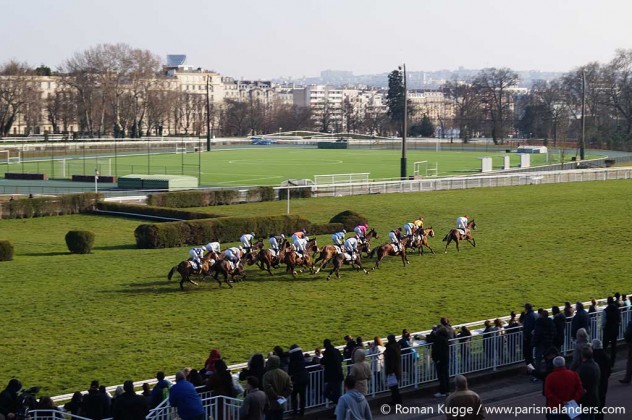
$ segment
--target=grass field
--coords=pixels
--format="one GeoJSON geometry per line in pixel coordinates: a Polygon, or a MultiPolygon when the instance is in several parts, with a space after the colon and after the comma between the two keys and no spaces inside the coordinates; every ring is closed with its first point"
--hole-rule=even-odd
{"type": "MultiPolygon", "coordinates": [[[[448,316],[454,324],[505,315],[528,300],[541,307],[572,300],[604,296],[616,290],[631,293],[629,221],[632,217],[632,203],[629,199],[630,181],[601,182],[480,189],[413,194],[398,194],[294,200],[291,211],[317,222],[326,222],[335,213],[349,208],[366,215],[384,242],[388,230],[422,214],[438,233],[430,243],[442,251],[441,238],[464,211],[477,220],[477,248],[465,244],[460,254],[451,248],[448,254],[414,256],[406,269],[395,258],[385,262],[382,269],[366,275],[343,270],[341,280],[325,281],[326,274],[302,275],[295,280],[280,272],[272,278],[250,267],[248,280],[229,289],[208,281],[180,292],[177,282],[165,280],[170,267],[187,256],[187,248],[136,250],[133,233],[140,220],[81,215],[22,220],[0,220],[0,238],[10,240],[16,249],[15,261],[1,263],[0,302],[4,316],[0,357],[0,382],[18,376],[26,386],[42,385],[44,394],[59,394],[87,388],[92,378],[107,384],[151,378],[158,369],[173,373],[184,366],[201,367],[211,348],[220,348],[228,362],[243,362],[255,351],[268,352],[276,344],[286,347],[295,342],[310,350],[328,337],[340,345],[344,334],[361,335],[366,338],[400,332],[402,328],[417,331],[430,328],[441,316],[448,316]],[[66,231],[81,228],[96,233],[95,249],[91,255],[69,255],[63,240],[66,231]]],[[[267,202],[205,209],[229,215],[284,214],[285,202],[267,202]]],[[[329,238],[321,237],[318,241],[329,243],[329,238]]]]}
{"type": "MultiPolygon", "coordinates": [[[[400,176],[400,162],[401,152],[397,150],[372,150],[362,149],[332,150],[309,148],[261,146],[257,147],[220,150],[202,153],[150,155],[120,156],[116,158],[96,158],[85,161],[80,159],[50,162],[27,162],[11,165],[0,165],[0,175],[7,171],[45,173],[51,178],[72,174],[83,174],[92,175],[97,167],[102,175],[150,174],[181,174],[195,176],[201,175],[201,185],[278,185],[287,178],[312,179],[317,174],[370,173],[370,179],[396,178],[400,176]]],[[[488,156],[493,158],[493,164],[496,169],[502,168],[504,152],[496,151],[463,152],[410,150],[407,155],[408,174],[413,175],[415,161],[428,161],[431,169],[438,163],[438,175],[450,175],[480,172],[481,166],[480,158],[488,156]]],[[[546,164],[547,155],[534,155],[530,158],[533,166],[546,164]]],[[[509,154],[512,167],[519,167],[520,159],[518,154],[509,154]]],[[[549,157],[550,163],[558,163],[560,156],[552,153],[549,157]]]]}

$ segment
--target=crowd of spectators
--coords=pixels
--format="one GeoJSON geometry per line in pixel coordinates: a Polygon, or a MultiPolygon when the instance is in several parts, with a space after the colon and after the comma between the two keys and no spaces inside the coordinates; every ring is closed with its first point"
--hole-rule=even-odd
{"type": "MultiPolygon", "coordinates": [[[[391,392],[391,404],[402,404],[399,388],[403,382],[410,383],[419,356],[417,347],[423,343],[432,344],[429,355],[436,369],[439,387],[435,397],[442,398],[450,395],[449,372],[453,360],[459,356],[465,371],[470,358],[473,334],[465,324],[455,329],[447,318],[441,318],[428,335],[412,337],[405,328],[399,340],[391,333],[385,346],[379,336],[367,342],[361,337],[345,336],[342,352],[327,338],[321,347],[309,354],[293,343],[287,351],[276,345],[266,358],[262,353],[253,354],[242,371],[231,373],[219,350],[212,349],[201,370],[186,368],[176,373],[175,385],[167,380],[163,372],[157,372],[154,387],[143,384],[142,393],[136,393],[132,380],[128,380],[111,396],[95,379],[86,394],[75,392],[71,400],[62,407],[57,407],[49,397],[41,397],[37,409],[50,410],[52,418],[63,418],[63,412],[97,420],[108,418],[131,420],[143,418],[167,398],[183,420],[199,420],[205,416],[199,392],[209,392],[211,396],[225,398],[245,397],[240,409],[240,419],[261,419],[265,411],[267,419],[281,419],[288,406],[294,416],[304,416],[308,396],[315,390],[310,389],[309,372],[322,370],[324,396],[334,405],[332,417],[344,418],[350,414],[367,413],[366,396],[369,392],[371,380],[387,386],[391,392]],[[458,343],[458,354],[450,341],[458,343]]],[[[587,407],[604,407],[606,398],[608,379],[615,358],[622,310],[631,307],[627,297],[616,294],[608,298],[603,312],[601,328],[604,340],[590,340],[595,323],[590,321],[598,309],[594,299],[587,312],[580,301],[573,305],[567,301],[562,309],[556,306],[549,312],[542,308],[536,310],[527,302],[522,313],[511,312],[507,323],[500,319],[485,321],[482,333],[482,353],[487,359],[521,353],[534,381],[541,381],[548,406],[558,406],[570,397],[587,407]],[[522,331],[522,349],[507,337],[522,331]],[[573,349],[568,369],[560,351],[573,349]],[[568,318],[573,342],[564,343],[568,318]]],[[[22,387],[18,379],[12,379],[0,396],[0,416],[12,420],[18,408],[18,392],[22,387]]],[[[476,403],[464,377],[458,376],[454,401],[476,403]]],[[[632,351],[629,351],[627,374],[621,382],[632,382],[632,351]]],[[[632,322],[624,338],[632,343],[632,322]]]]}

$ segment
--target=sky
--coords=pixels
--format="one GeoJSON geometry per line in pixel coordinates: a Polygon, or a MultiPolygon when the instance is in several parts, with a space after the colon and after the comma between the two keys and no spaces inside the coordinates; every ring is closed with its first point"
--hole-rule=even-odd
{"type": "Polygon", "coordinates": [[[126,43],[135,48],[150,50],[165,60],[166,54],[187,54],[187,64],[211,70],[239,79],[297,78],[318,76],[322,70],[348,70],[357,75],[385,73],[406,62],[407,71],[427,71],[463,68],[508,67],[516,71],[529,70],[565,72],[593,61],[606,63],[614,57],[616,49],[632,49],[632,2],[623,0],[235,0],[0,0],[0,64],[13,60],[57,68],[75,53],[103,43],[126,43]]]}

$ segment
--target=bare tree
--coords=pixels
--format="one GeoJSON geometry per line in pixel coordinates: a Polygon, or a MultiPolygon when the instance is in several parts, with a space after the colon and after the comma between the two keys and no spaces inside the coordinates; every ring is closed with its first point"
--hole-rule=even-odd
{"type": "Polygon", "coordinates": [[[0,136],[6,136],[10,134],[10,130],[20,114],[23,115],[27,123],[27,133],[33,121],[33,117],[39,119],[37,112],[41,110],[39,90],[34,77],[34,72],[27,64],[11,61],[0,67],[0,136]]]}
{"type": "Polygon", "coordinates": [[[509,112],[509,104],[510,96],[507,89],[516,86],[519,80],[517,73],[508,68],[487,68],[482,70],[475,78],[473,83],[480,95],[491,122],[491,135],[495,144],[502,143],[506,135],[507,122],[511,120],[506,116],[509,112]]]}
{"type": "Polygon", "coordinates": [[[445,97],[453,103],[455,115],[455,125],[459,127],[460,137],[466,143],[471,137],[474,131],[480,127],[481,113],[480,98],[478,94],[478,90],[470,84],[466,83],[452,82],[447,82],[443,89],[445,97]]]}

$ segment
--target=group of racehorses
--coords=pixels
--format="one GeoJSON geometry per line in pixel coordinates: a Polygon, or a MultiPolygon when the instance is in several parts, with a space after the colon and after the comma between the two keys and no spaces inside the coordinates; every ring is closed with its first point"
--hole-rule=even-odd
{"type": "MultiPolygon", "coordinates": [[[[281,264],[286,264],[286,272],[296,278],[297,269],[301,272],[308,270],[313,274],[318,273],[330,263],[332,267],[327,277],[328,281],[334,273],[339,278],[339,270],[344,265],[349,265],[357,270],[368,273],[362,264],[362,253],[371,258],[376,257],[374,269],[379,269],[381,261],[387,256],[400,256],[404,265],[409,264],[406,250],[416,250],[422,256],[426,247],[434,254],[434,249],[429,245],[428,238],[434,237],[435,233],[432,227],[419,229],[404,237],[398,237],[397,243],[387,243],[371,249],[371,240],[379,238],[375,229],[370,229],[358,244],[357,253],[348,253],[342,246],[332,245],[318,246],[316,238],[309,239],[304,253],[299,253],[290,242],[284,239],[279,250],[266,249],[261,239],[246,252],[240,251],[239,262],[235,264],[224,257],[226,252],[217,253],[212,251],[205,254],[201,260],[201,264],[197,267],[189,260],[183,261],[171,269],[168,275],[169,281],[177,271],[181,276],[180,286],[182,290],[185,281],[197,285],[191,276],[212,276],[220,285],[219,274],[223,276],[225,283],[232,288],[229,276],[233,283],[237,278],[245,279],[244,261],[246,265],[256,264],[259,268],[273,275],[271,268],[279,268],[281,264]]],[[[472,220],[468,223],[466,231],[452,228],[443,239],[446,243],[445,252],[452,241],[459,252],[459,241],[467,241],[475,248],[476,244],[471,231],[476,229],[476,222],[472,220]]]]}

